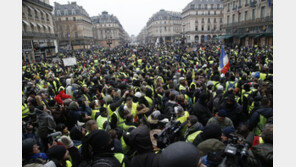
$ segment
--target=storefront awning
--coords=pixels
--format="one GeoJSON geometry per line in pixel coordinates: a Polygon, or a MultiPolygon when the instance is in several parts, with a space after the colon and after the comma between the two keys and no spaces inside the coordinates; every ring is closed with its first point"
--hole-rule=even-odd
{"type": "Polygon", "coordinates": [[[257,34],[254,38],[258,38],[262,36],[263,36],[262,32],[261,34],[257,34]]]}
{"type": "Polygon", "coordinates": [[[264,36],[268,37],[272,37],[273,35],[273,33],[265,33],[264,36]]]}
{"type": "Polygon", "coordinates": [[[223,39],[228,39],[233,37],[233,35],[226,35],[221,38],[223,39]]]}
{"type": "Polygon", "coordinates": [[[239,39],[243,38],[247,36],[247,34],[242,35],[238,36],[239,39]]]}

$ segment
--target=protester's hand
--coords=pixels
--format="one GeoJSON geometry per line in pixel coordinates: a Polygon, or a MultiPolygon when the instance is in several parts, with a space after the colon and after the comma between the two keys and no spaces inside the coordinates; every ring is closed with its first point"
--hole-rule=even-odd
{"type": "Polygon", "coordinates": [[[127,92],[126,90],[123,96],[123,97],[127,97],[125,96],[129,93],[128,89],[127,92]]]}
{"type": "Polygon", "coordinates": [[[85,113],[85,118],[84,116],[85,120],[90,120],[92,118],[86,114],[85,113]]]}

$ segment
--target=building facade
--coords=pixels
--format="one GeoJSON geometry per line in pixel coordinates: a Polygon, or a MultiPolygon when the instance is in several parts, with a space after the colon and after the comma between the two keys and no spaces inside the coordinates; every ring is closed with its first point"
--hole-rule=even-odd
{"type": "Polygon", "coordinates": [[[53,7],[49,4],[49,0],[23,0],[22,3],[22,55],[23,61],[32,63],[33,62],[38,62],[49,57],[53,56],[57,51],[57,37],[54,31],[53,21],[51,11],[52,13],[53,7]]]}
{"type": "Polygon", "coordinates": [[[124,45],[127,41],[129,37],[127,33],[123,28],[116,16],[108,14],[108,12],[104,11],[100,14],[101,15],[91,17],[92,23],[93,23],[93,27],[94,41],[96,45],[100,45],[103,47],[108,47],[113,48],[120,45],[124,45]]]}
{"type": "Polygon", "coordinates": [[[148,36],[147,27],[146,26],[140,31],[141,32],[137,35],[136,40],[139,44],[145,44],[149,42],[147,40],[148,36]]]}
{"type": "Polygon", "coordinates": [[[147,29],[147,41],[150,43],[154,43],[157,41],[161,43],[166,42],[173,42],[178,41],[181,37],[181,14],[178,12],[167,11],[163,9],[161,9],[161,10],[154,14],[149,20],[146,25],[147,29]]]}
{"type": "Polygon", "coordinates": [[[221,0],[194,0],[188,4],[182,11],[182,35],[186,40],[186,42],[194,42],[201,43],[211,41],[215,39],[223,33],[222,27],[223,21],[223,5],[221,0]]]}
{"type": "Polygon", "coordinates": [[[82,6],[78,6],[76,2],[72,2],[67,4],[60,4],[56,2],[55,1],[54,6],[55,7],[54,12],[55,28],[58,35],[58,42],[60,47],[66,49],[77,49],[90,48],[93,43],[93,39],[92,24],[91,20],[88,14],[83,8],[82,6]]]}
{"type": "Polygon", "coordinates": [[[249,45],[251,46],[256,45],[262,45],[260,46],[268,45],[272,45],[273,41],[273,0],[223,0],[224,8],[224,19],[225,21],[223,27],[226,31],[226,33],[223,37],[226,42],[239,44],[244,46],[249,45]]]}

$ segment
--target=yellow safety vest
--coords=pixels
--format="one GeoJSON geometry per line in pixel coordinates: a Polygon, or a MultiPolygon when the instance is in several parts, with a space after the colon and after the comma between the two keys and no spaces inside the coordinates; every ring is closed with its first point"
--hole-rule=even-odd
{"type": "Polygon", "coordinates": [[[200,131],[197,131],[187,136],[186,141],[186,142],[191,143],[193,143],[194,139],[201,133],[202,133],[201,129],[200,131]]]}
{"type": "Polygon", "coordinates": [[[124,154],[120,153],[115,153],[114,156],[120,163],[122,166],[123,167],[125,167],[125,163],[123,162],[124,158],[124,154]]]}
{"type": "Polygon", "coordinates": [[[149,107],[151,107],[153,102],[151,98],[147,96],[143,97],[146,99],[149,105],[149,107]]]}
{"type": "Polygon", "coordinates": [[[190,115],[188,111],[185,111],[183,116],[182,116],[176,119],[181,123],[184,123],[190,115]]]}
{"type": "Polygon", "coordinates": [[[27,105],[28,104],[23,104],[22,107],[22,118],[24,118],[28,116],[29,114],[29,109],[27,105]]]}
{"type": "Polygon", "coordinates": [[[103,127],[104,123],[109,119],[106,117],[102,117],[101,115],[99,116],[98,117],[96,120],[98,127],[98,129],[103,130],[104,128],[103,127]]]}
{"type": "Polygon", "coordinates": [[[97,112],[101,112],[97,109],[98,110],[92,109],[91,119],[95,120],[95,116],[97,112]]]}

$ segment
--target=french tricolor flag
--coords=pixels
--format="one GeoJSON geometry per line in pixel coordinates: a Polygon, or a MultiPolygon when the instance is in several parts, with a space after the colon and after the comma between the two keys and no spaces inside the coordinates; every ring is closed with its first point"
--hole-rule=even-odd
{"type": "Polygon", "coordinates": [[[228,70],[230,67],[230,65],[228,57],[226,53],[225,52],[223,47],[221,47],[222,49],[222,51],[220,55],[219,71],[220,71],[225,74],[228,70]]]}

